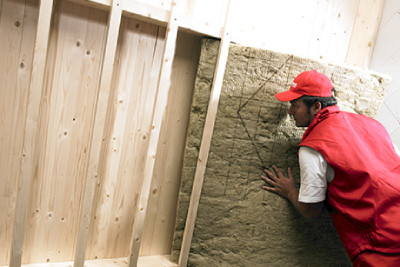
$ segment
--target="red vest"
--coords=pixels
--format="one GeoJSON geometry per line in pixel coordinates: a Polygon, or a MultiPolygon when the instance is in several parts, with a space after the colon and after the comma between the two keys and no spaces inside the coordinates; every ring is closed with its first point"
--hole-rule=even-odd
{"type": "Polygon", "coordinates": [[[351,260],[363,250],[370,250],[388,253],[400,253],[400,158],[396,153],[390,138],[384,127],[377,121],[362,115],[344,112],[340,111],[337,106],[331,106],[321,110],[316,116],[304,134],[300,146],[308,146],[320,152],[325,158],[327,162],[334,170],[334,179],[328,185],[327,199],[328,203],[335,210],[330,213],[339,236],[351,260]]]}

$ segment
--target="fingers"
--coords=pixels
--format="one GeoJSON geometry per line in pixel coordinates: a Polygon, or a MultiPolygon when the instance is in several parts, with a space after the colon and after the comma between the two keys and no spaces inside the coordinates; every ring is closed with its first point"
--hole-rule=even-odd
{"type": "MultiPolygon", "coordinates": [[[[291,167],[288,167],[288,177],[285,177],[284,175],[276,165],[272,165],[272,167],[274,170],[275,174],[271,171],[265,168],[264,171],[265,175],[266,173],[268,177],[265,177],[272,181],[277,181],[277,179],[286,178],[293,179],[293,175],[291,167]]],[[[264,180],[268,182],[267,180],[263,178],[264,180]]]]}
{"type": "Polygon", "coordinates": [[[262,189],[269,191],[274,192],[276,193],[276,189],[272,187],[264,186],[262,186],[262,189]]]}
{"type": "Polygon", "coordinates": [[[268,176],[276,178],[280,178],[285,177],[280,170],[276,165],[272,165],[272,169],[273,168],[275,173],[277,174],[275,175],[267,169],[264,169],[264,172],[268,174],[268,176]]]}
{"type": "Polygon", "coordinates": [[[275,178],[276,180],[276,178],[274,174],[268,170],[266,169],[264,169],[264,172],[268,175],[266,176],[262,175],[261,178],[263,180],[271,186],[265,186],[267,185],[262,186],[262,189],[269,191],[276,192],[275,186],[276,186],[275,178]]]}
{"type": "Polygon", "coordinates": [[[280,170],[279,168],[274,165],[272,167],[273,171],[267,170],[269,169],[264,169],[264,173],[267,175],[261,175],[261,179],[265,181],[268,184],[261,187],[264,190],[270,191],[280,195],[281,196],[285,198],[289,197],[290,192],[292,192],[295,187],[292,170],[289,166],[287,171],[288,177],[284,176],[284,175],[280,170]]]}
{"type": "Polygon", "coordinates": [[[273,165],[272,167],[278,176],[278,177],[282,177],[283,175],[280,170],[277,166],[273,165]]]}
{"type": "Polygon", "coordinates": [[[276,184],[275,180],[269,177],[265,176],[261,176],[262,179],[266,182],[272,185],[276,184]]]}
{"type": "Polygon", "coordinates": [[[267,169],[264,169],[264,172],[271,178],[275,178],[276,180],[276,177],[272,172],[267,169]]]}

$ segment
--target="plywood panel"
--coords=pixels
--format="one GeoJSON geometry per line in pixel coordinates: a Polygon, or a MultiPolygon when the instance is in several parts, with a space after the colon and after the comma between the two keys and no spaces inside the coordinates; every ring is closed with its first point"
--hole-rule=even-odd
{"type": "MultiPolygon", "coordinates": [[[[219,30],[224,23],[225,15],[228,3],[228,0],[221,0],[217,1],[213,0],[187,0],[184,9],[184,15],[190,17],[192,21],[197,21],[197,23],[205,25],[211,25],[219,30]]],[[[256,9],[250,8],[254,11],[256,9]]]]}
{"type": "Polygon", "coordinates": [[[150,193],[155,161],[157,157],[156,153],[159,143],[160,132],[165,114],[168,100],[169,93],[171,88],[171,80],[172,64],[175,53],[178,30],[178,20],[184,1],[173,1],[171,7],[166,31],[165,42],[161,61],[161,65],[158,77],[157,90],[157,95],[154,104],[154,113],[151,124],[151,129],[147,154],[144,166],[143,181],[139,196],[138,206],[135,211],[135,220],[133,226],[133,233],[130,244],[131,249],[128,255],[129,262],[128,267],[136,267],[138,261],[143,231],[147,209],[148,200],[150,193]]]}
{"type": "Polygon", "coordinates": [[[357,19],[354,25],[353,31],[350,42],[348,48],[348,52],[345,61],[348,64],[359,66],[364,68],[368,68],[370,63],[377,35],[382,14],[384,5],[385,5],[385,0],[374,0],[362,1],[360,0],[358,8],[356,12],[357,19]]]}
{"type": "Polygon", "coordinates": [[[76,237],[78,223],[80,203],[87,160],[87,152],[90,135],[90,128],[94,106],[94,100],[96,99],[107,19],[107,13],[84,7],[65,1],[58,1],[55,8],[54,21],[51,31],[51,40],[49,45],[46,75],[46,86],[42,104],[42,122],[40,132],[40,143],[41,151],[39,159],[39,167],[32,186],[30,204],[28,211],[27,226],[24,245],[23,262],[30,263],[71,260],[76,237]]]}
{"type": "Polygon", "coordinates": [[[1,192],[0,197],[0,212],[2,215],[0,219],[0,264],[8,264],[10,253],[13,221],[15,214],[15,209],[18,177],[20,165],[20,159],[22,155],[23,136],[27,101],[36,28],[36,22],[38,14],[38,1],[30,1],[20,0],[14,1],[8,0],[0,1],[0,52],[0,96],[0,148],[0,188],[1,192]]]}
{"type": "Polygon", "coordinates": [[[159,144],[149,199],[140,253],[142,255],[154,255],[170,253],[175,222],[175,216],[182,166],[184,146],[185,142],[194,82],[200,49],[200,37],[184,33],[178,34],[176,52],[172,68],[171,85],[171,89],[168,101],[166,114],[160,136],[159,144]]]}
{"type": "Polygon", "coordinates": [[[356,19],[356,14],[359,0],[311,1],[298,1],[294,0],[272,1],[264,1],[252,0],[244,2],[233,2],[233,8],[231,15],[236,18],[232,23],[232,40],[243,44],[272,50],[285,52],[316,59],[321,59],[336,62],[344,62],[353,26],[356,19]]]}
{"type": "Polygon", "coordinates": [[[24,11],[23,1],[12,2],[7,0],[4,4],[8,11],[7,14],[1,13],[0,28],[0,47],[1,51],[6,51],[6,53],[0,53],[0,71],[1,75],[0,84],[1,95],[0,102],[1,125],[0,130],[0,144],[2,148],[0,152],[0,166],[2,173],[0,183],[0,187],[2,191],[0,205],[1,213],[7,215],[1,217],[0,222],[1,230],[0,241],[5,244],[8,244],[8,248],[1,252],[1,256],[2,262],[6,262],[10,252],[12,229],[8,229],[12,225],[14,214],[18,165],[10,168],[11,158],[18,156],[18,152],[22,147],[22,135],[15,140],[9,129],[15,130],[17,121],[13,120],[13,116],[15,112],[14,102],[15,94],[11,88],[16,88],[17,77],[18,73],[18,67],[20,44],[22,36],[22,28],[15,27],[15,22],[22,19],[24,11]],[[9,155],[14,149],[14,146],[17,153],[9,155]],[[19,143],[12,145],[13,141],[19,143]],[[15,178],[12,181],[10,175],[15,178]]]}
{"type": "Polygon", "coordinates": [[[341,63],[345,61],[347,51],[352,33],[353,26],[356,20],[356,16],[359,0],[337,0],[333,1],[319,1],[312,25],[312,30],[309,41],[309,45],[305,56],[317,59],[327,60],[331,62],[341,63]]]}
{"type": "Polygon", "coordinates": [[[46,59],[49,40],[49,36],[53,5],[53,0],[44,0],[40,2],[37,29],[35,36],[34,51],[32,64],[32,68],[27,105],[26,120],[23,134],[24,138],[23,143],[23,153],[21,159],[20,173],[18,179],[18,188],[16,204],[16,214],[13,227],[13,237],[10,261],[10,266],[21,266],[24,236],[26,228],[26,218],[30,197],[30,191],[32,183],[38,167],[39,145],[40,114],[41,110],[40,105],[43,93],[46,59]]]}
{"type": "Polygon", "coordinates": [[[116,74],[114,84],[116,92],[113,104],[113,112],[108,144],[102,176],[102,180],[95,198],[95,215],[89,244],[87,257],[91,259],[128,256],[129,250],[129,245],[137,200],[142,180],[152,118],[154,100],[156,95],[157,81],[164,42],[165,29],[146,23],[127,18],[123,18],[121,25],[120,39],[118,44],[116,74]]]}
{"type": "Polygon", "coordinates": [[[124,1],[131,2],[142,2],[148,4],[155,5],[153,6],[158,6],[163,8],[168,9],[172,6],[171,5],[172,0],[126,0],[124,1]]]}
{"type": "Polygon", "coordinates": [[[85,187],[81,207],[77,243],[75,248],[74,263],[74,267],[83,267],[85,259],[87,244],[89,233],[89,227],[92,220],[93,206],[93,202],[96,186],[99,180],[99,173],[101,173],[103,155],[106,148],[105,140],[109,130],[110,108],[112,100],[113,90],[111,85],[114,72],[114,67],[120,27],[122,16],[122,8],[123,0],[113,0],[110,10],[108,18],[106,42],[100,77],[99,91],[97,99],[92,132],[93,132],[90,143],[88,165],[85,178],[85,187]]]}
{"type": "MultiPolygon", "coordinates": [[[[370,0],[366,1],[354,0],[337,0],[331,1],[327,0],[309,1],[285,0],[278,1],[266,0],[250,0],[246,1],[234,1],[231,14],[234,18],[232,36],[232,41],[245,45],[294,54],[315,59],[321,59],[335,63],[344,63],[361,66],[368,65],[370,56],[376,36],[376,30],[379,26],[380,19],[385,0],[370,0]]],[[[184,9],[184,13],[179,25],[184,29],[190,30],[214,37],[221,37],[223,21],[226,12],[227,0],[216,1],[208,0],[187,0],[184,9]]],[[[127,12],[136,14],[134,10],[143,18],[149,18],[158,23],[167,22],[170,2],[169,0],[126,0],[127,12]]],[[[88,3],[99,6],[110,6],[110,0],[73,0],[79,2],[88,3]]]]}

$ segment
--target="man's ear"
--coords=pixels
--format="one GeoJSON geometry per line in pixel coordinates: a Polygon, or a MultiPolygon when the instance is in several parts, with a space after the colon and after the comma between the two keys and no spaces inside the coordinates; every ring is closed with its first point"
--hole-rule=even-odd
{"type": "Polygon", "coordinates": [[[313,115],[316,115],[322,108],[321,103],[317,101],[317,102],[314,103],[311,108],[313,115]]]}

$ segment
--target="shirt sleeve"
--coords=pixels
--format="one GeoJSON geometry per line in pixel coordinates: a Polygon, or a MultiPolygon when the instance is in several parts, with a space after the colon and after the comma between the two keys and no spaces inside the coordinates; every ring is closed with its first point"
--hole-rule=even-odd
{"type": "Polygon", "coordinates": [[[334,170],[330,168],[328,173],[328,165],[324,157],[317,151],[309,147],[302,146],[299,150],[299,154],[300,176],[301,180],[300,185],[299,196],[298,201],[305,203],[315,203],[319,202],[324,201],[326,197],[327,185],[327,175],[330,171],[334,170]]]}

